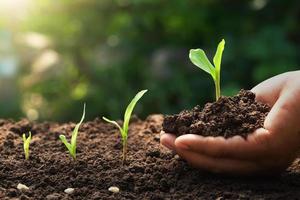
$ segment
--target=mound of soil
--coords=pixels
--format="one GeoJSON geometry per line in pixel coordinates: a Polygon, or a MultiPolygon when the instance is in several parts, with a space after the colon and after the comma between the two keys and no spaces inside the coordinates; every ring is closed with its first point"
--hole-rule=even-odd
{"type": "Polygon", "coordinates": [[[179,199],[183,200],[212,199],[298,199],[300,195],[300,161],[295,162],[293,166],[280,176],[272,178],[262,178],[242,179],[216,176],[189,167],[186,163],[171,152],[160,146],[159,139],[163,117],[159,115],[152,115],[144,121],[136,119],[132,121],[130,127],[127,165],[121,166],[121,147],[119,134],[117,129],[99,119],[82,124],[78,137],[78,148],[77,161],[73,161],[68,154],[65,147],[58,138],[61,133],[69,136],[75,125],[74,123],[61,124],[55,123],[31,123],[25,120],[17,122],[6,120],[0,120],[0,200],[17,199],[23,200],[30,199],[38,200],[73,199],[97,199],[101,200],[112,199],[129,199],[164,200],[179,199]],[[28,161],[24,160],[22,145],[21,134],[30,130],[33,134],[30,157],[28,161]],[[17,186],[19,182],[29,187],[29,191],[18,191],[17,186]],[[113,185],[120,189],[120,193],[112,193],[107,189],[113,185]],[[74,188],[74,192],[68,195],[63,191],[68,188],[74,188]]]}
{"type": "Polygon", "coordinates": [[[207,103],[202,110],[201,106],[197,106],[190,110],[185,110],[176,115],[166,116],[163,123],[163,130],[168,133],[172,133],[178,136],[186,134],[196,134],[204,136],[221,136],[228,138],[237,135],[239,135],[246,138],[248,134],[259,128],[262,128],[264,123],[265,118],[270,111],[270,107],[268,105],[255,101],[255,94],[247,90],[241,90],[236,96],[230,97],[222,97],[217,101],[213,103],[207,103]]]}

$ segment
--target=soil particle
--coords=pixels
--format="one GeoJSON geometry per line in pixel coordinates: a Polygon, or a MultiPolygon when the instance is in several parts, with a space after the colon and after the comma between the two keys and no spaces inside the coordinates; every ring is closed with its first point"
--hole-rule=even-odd
{"type": "Polygon", "coordinates": [[[204,136],[221,136],[228,138],[237,135],[239,135],[246,138],[248,134],[259,128],[263,127],[265,118],[270,111],[270,107],[268,105],[255,101],[255,94],[247,90],[241,90],[236,96],[230,97],[222,97],[217,101],[213,103],[207,103],[202,110],[200,106],[197,106],[190,110],[186,110],[174,115],[166,116],[163,123],[163,130],[168,133],[172,133],[178,136],[186,134],[196,134],[204,136]]]}
{"type": "Polygon", "coordinates": [[[293,166],[280,176],[272,178],[256,177],[249,179],[223,177],[214,175],[192,168],[184,161],[162,147],[155,138],[159,137],[163,117],[159,115],[150,116],[144,121],[136,119],[130,125],[127,164],[122,166],[121,153],[121,148],[114,148],[115,144],[119,142],[119,132],[115,127],[98,119],[84,123],[81,127],[78,136],[78,149],[77,160],[73,162],[64,146],[58,138],[59,134],[65,134],[70,137],[74,123],[61,124],[53,123],[31,123],[31,130],[34,134],[32,139],[36,144],[31,146],[31,155],[28,161],[24,160],[21,133],[15,130],[20,127],[26,127],[27,121],[14,122],[9,120],[2,120],[3,124],[0,128],[0,199],[8,200],[12,199],[49,200],[61,199],[66,200],[78,199],[119,200],[144,199],[148,200],[187,199],[185,200],[211,199],[215,200],[220,197],[224,199],[300,199],[300,162],[296,161],[293,166]],[[30,190],[22,192],[16,189],[17,182],[30,186],[30,190]],[[116,186],[120,189],[120,193],[112,193],[107,189],[112,186],[116,186]],[[76,190],[71,194],[65,194],[64,190],[70,187],[76,190]],[[13,140],[14,146],[3,144],[8,140],[13,140]]]}

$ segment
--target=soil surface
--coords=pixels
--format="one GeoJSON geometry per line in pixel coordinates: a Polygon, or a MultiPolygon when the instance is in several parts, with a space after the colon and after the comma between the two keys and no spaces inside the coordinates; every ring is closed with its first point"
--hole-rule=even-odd
{"type": "Polygon", "coordinates": [[[217,101],[213,103],[207,103],[202,110],[201,106],[197,106],[190,110],[185,110],[176,115],[166,116],[163,123],[163,130],[168,133],[172,133],[178,136],[186,134],[196,134],[204,136],[221,136],[228,138],[237,135],[239,135],[246,138],[248,134],[259,128],[263,127],[265,118],[270,111],[270,107],[268,105],[255,101],[255,94],[247,90],[241,90],[236,96],[230,97],[222,97],[217,101]]]}
{"type": "Polygon", "coordinates": [[[270,178],[261,177],[243,178],[233,178],[214,175],[189,167],[186,163],[171,152],[159,145],[159,138],[163,117],[159,115],[151,115],[144,121],[133,119],[130,127],[127,165],[121,166],[121,149],[119,133],[117,129],[99,119],[82,124],[78,137],[78,148],[77,161],[73,161],[68,154],[65,147],[59,139],[59,134],[70,135],[75,123],[60,124],[56,123],[31,123],[25,120],[17,122],[6,120],[0,120],[0,199],[18,199],[22,200],[31,199],[43,199],[50,200],[61,199],[65,200],[72,199],[99,199],[103,200],[110,199],[132,199],[171,200],[176,199],[185,200],[212,199],[216,200],[231,199],[300,199],[300,161],[296,161],[292,167],[279,176],[270,178]],[[31,130],[33,134],[33,139],[31,144],[30,159],[26,161],[23,154],[21,134],[31,130]],[[29,187],[29,191],[19,191],[16,186],[20,183],[24,184],[29,187]],[[113,185],[120,189],[120,193],[112,193],[107,189],[113,185]],[[68,195],[63,191],[68,188],[74,188],[74,192],[68,195]]]}

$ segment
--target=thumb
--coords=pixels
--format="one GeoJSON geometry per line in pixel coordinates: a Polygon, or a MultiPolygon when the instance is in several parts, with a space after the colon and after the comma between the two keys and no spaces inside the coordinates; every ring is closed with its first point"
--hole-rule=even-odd
{"type": "Polygon", "coordinates": [[[267,104],[270,106],[273,106],[276,102],[278,99],[283,88],[286,83],[289,74],[287,73],[279,75],[278,75],[262,82],[253,88],[252,89],[251,91],[256,94],[256,100],[267,104]]]}

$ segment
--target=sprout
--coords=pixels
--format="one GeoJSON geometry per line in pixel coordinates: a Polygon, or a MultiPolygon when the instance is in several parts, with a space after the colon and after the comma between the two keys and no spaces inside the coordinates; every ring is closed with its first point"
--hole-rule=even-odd
{"type": "Polygon", "coordinates": [[[120,131],[121,136],[122,140],[123,151],[122,156],[122,163],[124,164],[125,160],[126,162],[127,145],[128,131],[129,123],[131,116],[133,110],[136,104],[139,100],[147,91],[148,90],[143,90],[136,94],[136,95],[132,100],[128,106],[127,107],[124,116],[123,128],[115,121],[107,119],[106,117],[103,117],[103,121],[104,120],[115,125],[120,131]]]}
{"type": "Polygon", "coordinates": [[[29,132],[29,134],[28,138],[26,138],[26,134],[25,133],[22,135],[23,139],[23,147],[26,161],[27,160],[29,159],[29,150],[31,139],[32,139],[31,132],[29,132]]]}
{"type": "Polygon", "coordinates": [[[220,77],[221,65],[222,55],[224,48],[225,44],[225,40],[223,38],[222,40],[218,45],[217,50],[213,59],[214,67],[208,59],[205,53],[202,49],[191,49],[189,55],[189,57],[192,63],[203,70],[211,75],[213,79],[215,84],[216,96],[216,100],[220,99],[221,94],[220,87],[220,77]]]}
{"type": "Polygon", "coordinates": [[[76,151],[77,141],[77,137],[80,125],[81,125],[85,117],[85,111],[86,105],[84,104],[83,114],[81,119],[80,121],[75,127],[72,133],[71,139],[71,143],[68,143],[68,142],[65,136],[64,135],[60,135],[59,137],[60,139],[65,145],[73,159],[76,160],[76,151]]]}

